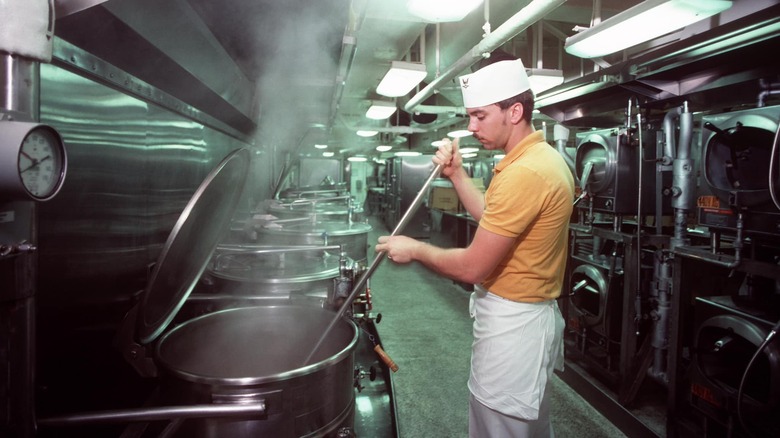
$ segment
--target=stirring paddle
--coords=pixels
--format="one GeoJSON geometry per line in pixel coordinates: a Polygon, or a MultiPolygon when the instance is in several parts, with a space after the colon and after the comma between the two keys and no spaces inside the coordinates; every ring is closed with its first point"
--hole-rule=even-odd
{"type": "MultiPolygon", "coordinates": [[[[367,270],[363,273],[342,305],[320,338],[311,352],[304,361],[304,366],[309,364],[312,358],[322,345],[322,344],[332,330],[345,313],[366,283],[369,278],[385,258],[385,251],[377,253],[373,261],[367,270]]],[[[440,174],[443,166],[440,164],[435,167],[410,205],[390,235],[394,236],[402,231],[416,212],[422,201],[427,190],[431,184],[440,174]]]]}

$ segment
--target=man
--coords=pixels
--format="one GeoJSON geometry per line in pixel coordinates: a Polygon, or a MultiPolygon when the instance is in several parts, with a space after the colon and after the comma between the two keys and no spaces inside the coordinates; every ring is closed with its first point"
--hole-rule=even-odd
{"type": "Polygon", "coordinates": [[[468,386],[470,391],[469,432],[471,437],[553,436],[549,418],[548,381],[554,369],[562,366],[562,334],[564,324],[555,300],[561,291],[567,254],[568,224],[574,196],[573,178],[563,159],[531,125],[534,98],[522,61],[518,59],[496,62],[458,79],[469,118],[468,128],[487,150],[503,150],[507,155],[495,167],[494,176],[484,196],[471,182],[463,167],[457,140],[440,147],[433,161],[444,166],[441,174],[451,180],[463,205],[480,225],[469,247],[444,249],[403,236],[382,236],[375,248],[396,263],[419,262],[439,274],[458,281],[476,284],[470,303],[470,314],[474,319],[471,370],[468,386]]]}

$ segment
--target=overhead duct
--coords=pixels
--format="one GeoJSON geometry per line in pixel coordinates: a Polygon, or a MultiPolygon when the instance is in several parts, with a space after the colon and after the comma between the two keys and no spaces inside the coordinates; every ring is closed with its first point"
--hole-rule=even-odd
{"type": "Polygon", "coordinates": [[[409,100],[404,107],[404,111],[411,112],[427,98],[433,94],[442,84],[448,82],[464,70],[483,58],[484,54],[489,53],[496,49],[564,3],[567,0],[534,0],[525,7],[519,11],[491,33],[484,37],[481,41],[455,62],[444,72],[409,100]]]}

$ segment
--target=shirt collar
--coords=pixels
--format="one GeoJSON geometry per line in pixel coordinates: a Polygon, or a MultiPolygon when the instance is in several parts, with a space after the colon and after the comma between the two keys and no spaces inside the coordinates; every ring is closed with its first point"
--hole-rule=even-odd
{"type": "Polygon", "coordinates": [[[544,138],[541,131],[535,131],[519,142],[494,168],[494,172],[499,172],[522,156],[523,153],[531,146],[544,140],[544,138]]]}

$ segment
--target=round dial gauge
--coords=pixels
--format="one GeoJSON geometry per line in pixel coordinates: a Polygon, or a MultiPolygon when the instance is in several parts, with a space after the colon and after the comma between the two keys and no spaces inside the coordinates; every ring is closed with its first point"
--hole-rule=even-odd
{"type": "Polygon", "coordinates": [[[0,202],[8,200],[23,200],[46,201],[53,198],[63,185],[67,167],[67,155],[61,136],[54,128],[37,122],[7,121],[0,120],[0,202]]]}
{"type": "Polygon", "coordinates": [[[19,149],[18,162],[18,172],[25,190],[34,198],[40,200],[50,198],[58,191],[63,181],[65,172],[65,154],[62,142],[57,132],[46,126],[38,126],[28,132],[19,149]]]}

